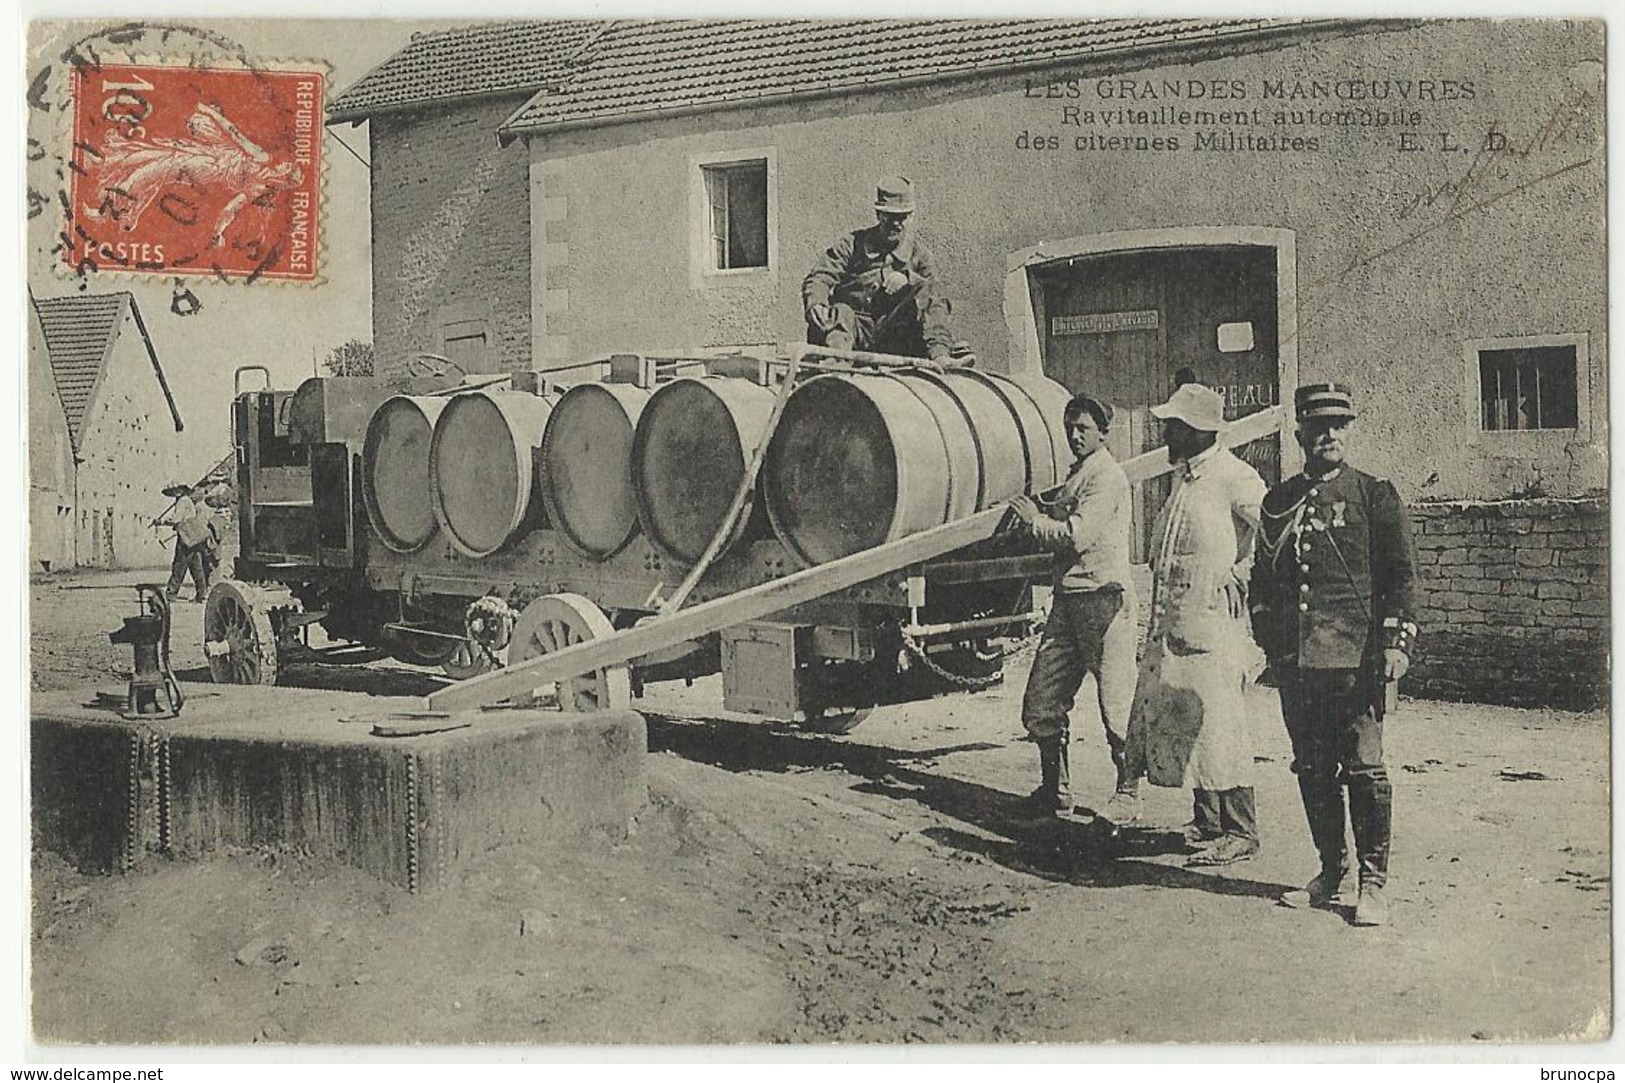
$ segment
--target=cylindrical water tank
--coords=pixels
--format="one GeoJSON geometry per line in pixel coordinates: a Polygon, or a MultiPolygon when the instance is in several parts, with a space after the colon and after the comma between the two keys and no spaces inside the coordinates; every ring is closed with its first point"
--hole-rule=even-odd
{"type": "MultiPolygon", "coordinates": [[[[981,381],[1000,396],[1017,419],[1022,441],[1022,457],[1025,464],[1025,482],[1019,491],[1038,492],[1058,484],[1068,473],[1071,455],[1064,428],[1064,411],[1071,394],[1064,386],[1044,376],[1017,376],[960,370],[967,376],[981,381]]],[[[991,493],[985,507],[1013,496],[1017,492],[991,493]]]]}
{"type": "Polygon", "coordinates": [[[541,500],[534,495],[535,459],[557,396],[544,396],[505,390],[479,390],[456,395],[448,401],[436,424],[429,454],[430,493],[435,514],[455,548],[467,555],[480,558],[495,552],[526,527],[540,525],[541,500]]]}
{"type": "Polygon", "coordinates": [[[830,374],[810,379],[792,394],[768,450],[762,477],[763,496],[776,536],[806,564],[824,563],[974,513],[1022,492],[1050,487],[1065,475],[1066,448],[1055,443],[1068,393],[1059,385],[1042,378],[1019,380],[964,369],[937,373],[915,370],[884,374],[830,374]]]}
{"type": "Polygon", "coordinates": [[[542,495],[550,523],[581,553],[598,561],[613,556],[628,544],[638,528],[637,509],[630,474],[631,450],[636,424],[651,392],[630,384],[591,383],[578,385],[563,394],[555,404],[543,438],[541,484],[542,495]]]}
{"type": "Polygon", "coordinates": [[[981,454],[969,414],[960,403],[952,385],[942,378],[926,370],[912,371],[905,370],[894,374],[930,411],[942,442],[945,466],[941,523],[961,518],[975,513],[980,487],[981,454]]]}
{"type": "MultiPolygon", "coordinates": [[[[723,523],[772,411],[775,391],[746,378],[710,377],[677,379],[656,391],[644,407],[635,429],[630,468],[638,519],[646,536],[663,552],[682,563],[696,564],[723,523]]],[[[755,503],[749,498],[718,553],[726,551],[746,536],[755,503]]]]}
{"type": "Polygon", "coordinates": [[[806,564],[819,564],[940,523],[945,507],[946,450],[931,410],[900,379],[878,374],[829,374],[809,379],[793,391],[770,444],[763,468],[763,494],[775,535],[806,564]]]}
{"type": "Polygon", "coordinates": [[[413,552],[428,542],[437,527],[430,493],[429,456],[434,426],[447,401],[443,398],[396,395],[380,404],[369,421],[363,448],[362,467],[362,498],[376,533],[387,547],[398,552],[413,552]]]}

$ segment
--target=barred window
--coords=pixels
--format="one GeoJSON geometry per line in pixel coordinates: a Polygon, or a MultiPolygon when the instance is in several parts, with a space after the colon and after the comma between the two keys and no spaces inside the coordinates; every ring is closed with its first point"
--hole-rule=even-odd
{"type": "Polygon", "coordinates": [[[1573,344],[1494,349],[1482,348],[1478,351],[1481,428],[1486,431],[1557,429],[1577,429],[1579,422],[1578,352],[1573,344]]]}

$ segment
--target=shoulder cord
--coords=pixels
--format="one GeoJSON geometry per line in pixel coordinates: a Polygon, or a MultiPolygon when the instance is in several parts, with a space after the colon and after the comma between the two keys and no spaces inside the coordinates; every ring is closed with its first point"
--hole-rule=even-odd
{"type": "Polygon", "coordinates": [[[1266,540],[1264,546],[1272,567],[1278,563],[1280,555],[1285,549],[1286,538],[1300,534],[1302,520],[1307,508],[1307,496],[1301,498],[1282,513],[1274,514],[1260,508],[1261,518],[1260,532],[1263,536],[1262,519],[1276,520],[1291,517],[1291,523],[1283,529],[1278,539],[1273,545],[1266,540]]]}

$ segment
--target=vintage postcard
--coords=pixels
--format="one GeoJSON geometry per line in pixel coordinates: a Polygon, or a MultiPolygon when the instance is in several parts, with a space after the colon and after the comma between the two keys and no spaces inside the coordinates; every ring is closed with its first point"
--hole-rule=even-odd
{"type": "Polygon", "coordinates": [[[268,1058],[298,1047],[449,1046],[488,1056],[523,1047],[984,1044],[1333,1046],[1557,1044],[1584,1060],[1612,1037],[1605,26],[1599,19],[49,20],[27,27],[28,590],[29,1058],[68,1061],[99,1044],[268,1058]]]}

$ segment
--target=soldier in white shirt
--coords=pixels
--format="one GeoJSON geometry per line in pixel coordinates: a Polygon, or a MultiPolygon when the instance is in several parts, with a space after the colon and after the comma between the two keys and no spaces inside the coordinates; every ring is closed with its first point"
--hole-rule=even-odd
{"type": "Polygon", "coordinates": [[[1072,808],[1069,763],[1069,712],[1086,676],[1095,677],[1097,702],[1117,772],[1116,790],[1101,814],[1116,824],[1139,818],[1138,778],[1128,773],[1126,758],[1127,721],[1135,690],[1136,601],[1130,571],[1131,493],[1126,476],[1104,444],[1113,414],[1108,404],[1081,394],[1069,401],[1063,417],[1075,462],[1058,498],[1042,509],[1028,496],[1016,497],[1011,506],[1029,532],[1056,555],[1053,605],[1031,668],[1022,708],[1022,723],[1040,749],[1041,784],[1027,800],[1040,813],[1069,812],[1072,808]]]}

